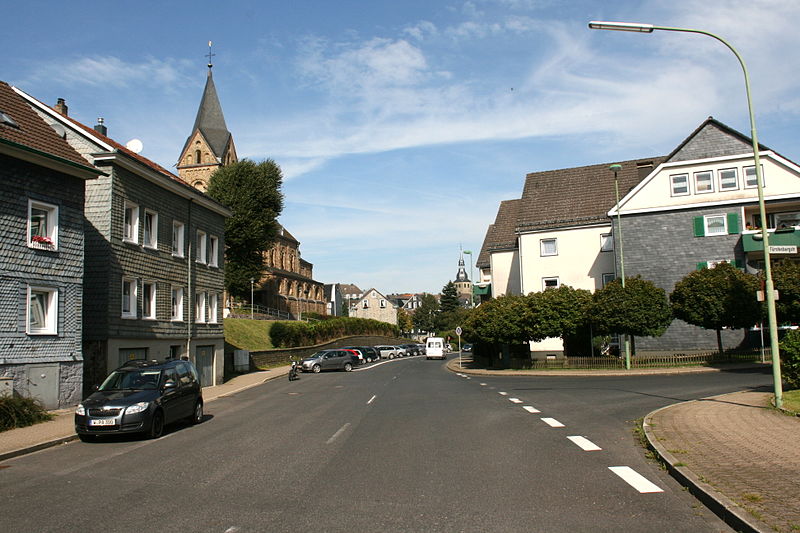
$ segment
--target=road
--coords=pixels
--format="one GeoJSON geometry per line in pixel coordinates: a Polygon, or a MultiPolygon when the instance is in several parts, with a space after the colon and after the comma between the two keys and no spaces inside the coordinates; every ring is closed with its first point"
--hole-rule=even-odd
{"type": "Polygon", "coordinates": [[[562,531],[691,532],[731,531],[644,454],[633,433],[634,420],[657,408],[674,402],[770,384],[770,375],[754,371],[665,376],[576,378],[550,377],[465,377],[446,371],[441,362],[409,357],[351,371],[303,375],[299,382],[274,381],[207,404],[205,422],[198,426],[174,426],[160,439],[115,438],[98,443],[75,442],[5,462],[0,465],[0,511],[5,532],[136,532],[161,530],[203,532],[320,531],[373,532],[558,532],[562,531]],[[652,485],[632,485],[609,467],[628,467],[652,485]]]}

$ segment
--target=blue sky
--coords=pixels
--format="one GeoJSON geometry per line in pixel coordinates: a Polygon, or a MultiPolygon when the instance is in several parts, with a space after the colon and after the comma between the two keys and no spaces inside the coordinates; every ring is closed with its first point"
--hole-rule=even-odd
{"type": "Polygon", "coordinates": [[[1,78],[51,105],[65,97],[72,117],[92,126],[102,115],[112,137],[123,143],[135,137],[144,141],[143,155],[174,171],[175,162],[193,123],[205,81],[207,41],[214,41],[214,80],[240,158],[273,158],[284,169],[286,206],[280,220],[301,242],[302,257],[314,264],[314,278],[325,283],[340,282],[391,292],[437,292],[456,275],[460,244],[477,254],[500,201],[519,197],[528,172],[668,154],[709,115],[746,134],[750,132],[741,69],[728,49],[706,36],[661,32],[642,34],[588,30],[588,20],[616,20],[705,29],[727,38],[743,55],[750,71],[760,141],[794,161],[800,161],[800,31],[800,3],[781,0],[568,1],[538,0],[204,1],[62,2],[32,0],[5,4],[1,78]]]}

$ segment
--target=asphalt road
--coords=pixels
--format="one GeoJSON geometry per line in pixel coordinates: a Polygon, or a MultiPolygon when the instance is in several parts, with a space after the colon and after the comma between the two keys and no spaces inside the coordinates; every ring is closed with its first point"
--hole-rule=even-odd
{"type": "Polygon", "coordinates": [[[206,532],[346,531],[351,532],[558,532],[563,531],[706,532],[731,531],[647,457],[633,435],[634,420],[659,407],[680,401],[770,384],[770,374],[743,372],[621,378],[509,377],[466,377],[447,372],[440,361],[408,358],[362,368],[351,373],[304,374],[299,382],[273,381],[206,405],[206,422],[196,427],[176,425],[161,439],[116,438],[97,443],[71,443],[5,462],[0,470],[0,515],[7,532],[135,532],[160,530],[206,532]],[[627,467],[653,485],[631,485],[609,467],[627,467]]]}

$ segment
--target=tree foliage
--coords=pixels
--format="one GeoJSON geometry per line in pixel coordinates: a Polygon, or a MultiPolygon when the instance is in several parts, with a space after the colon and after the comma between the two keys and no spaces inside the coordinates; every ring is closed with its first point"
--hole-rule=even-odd
{"type": "Polygon", "coordinates": [[[548,337],[564,337],[573,335],[587,323],[587,314],[592,302],[592,296],[589,291],[581,289],[575,289],[565,284],[557,288],[553,288],[540,292],[531,293],[526,298],[531,313],[532,323],[532,335],[531,340],[542,340],[548,337]]]}
{"type": "Polygon", "coordinates": [[[595,292],[590,311],[596,334],[623,334],[637,336],[661,336],[672,321],[672,313],[665,291],[649,281],[637,276],[626,278],[626,285],[624,289],[620,279],[612,281],[603,288],[595,292]]]}
{"type": "Polygon", "coordinates": [[[403,308],[398,307],[397,312],[397,325],[401,332],[405,333],[410,332],[413,328],[413,323],[411,315],[403,308]]]}
{"type": "Polygon", "coordinates": [[[790,330],[786,335],[780,345],[781,369],[782,376],[789,387],[793,389],[800,388],[800,330],[790,330]]]}
{"type": "Polygon", "coordinates": [[[531,310],[524,296],[518,295],[503,295],[489,301],[474,309],[468,316],[464,325],[465,337],[472,342],[481,342],[493,344],[517,344],[529,341],[532,337],[532,323],[531,310]]]}
{"type": "Polygon", "coordinates": [[[280,168],[271,158],[258,163],[245,159],[239,162],[220,167],[211,176],[207,192],[213,198],[230,208],[234,214],[225,221],[225,284],[228,291],[235,296],[249,295],[251,277],[260,280],[264,269],[264,252],[268,251],[274,243],[279,227],[277,220],[283,208],[282,173],[280,168]]]}
{"type": "Polygon", "coordinates": [[[779,299],[775,302],[778,322],[782,324],[796,324],[800,323],[800,263],[785,259],[772,264],[772,275],[775,289],[779,291],[779,299]]]}
{"type": "Polygon", "coordinates": [[[424,294],[421,299],[420,306],[416,309],[412,319],[413,325],[418,329],[425,332],[431,332],[435,331],[435,326],[436,316],[438,312],[439,305],[434,295],[424,294]]]}
{"type": "Polygon", "coordinates": [[[460,307],[457,290],[453,282],[449,281],[443,288],[440,300],[440,311],[443,313],[454,311],[460,307]]]}
{"type": "Polygon", "coordinates": [[[737,329],[749,327],[757,323],[761,316],[761,307],[756,298],[758,283],[757,278],[738,269],[725,261],[710,269],[706,268],[690,273],[678,282],[670,295],[670,299],[675,317],[702,328],[716,331],[719,352],[723,351],[721,332],[723,328],[737,329]]]}

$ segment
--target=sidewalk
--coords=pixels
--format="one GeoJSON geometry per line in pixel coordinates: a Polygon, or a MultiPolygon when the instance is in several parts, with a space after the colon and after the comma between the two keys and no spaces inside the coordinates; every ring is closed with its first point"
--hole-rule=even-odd
{"type": "MultiPolygon", "coordinates": [[[[77,439],[74,427],[74,408],[53,411],[55,418],[50,421],[23,428],[0,432],[0,461],[77,439]]],[[[287,376],[290,366],[283,366],[264,371],[255,372],[238,376],[221,385],[203,388],[203,398],[206,403],[277,378],[287,376]]]]}
{"type": "MultiPolygon", "coordinates": [[[[772,393],[745,391],[664,407],[645,416],[644,430],[650,446],[661,458],[673,476],[707,506],[736,530],[749,532],[800,531],[800,418],[780,413],[770,406],[772,393]]],[[[448,370],[468,374],[507,376],[535,375],[539,376],[634,375],[661,373],[708,372],[721,371],[716,368],[671,369],[628,371],[557,371],[505,370],[497,371],[460,368],[456,357],[448,362],[448,370]]]]}

